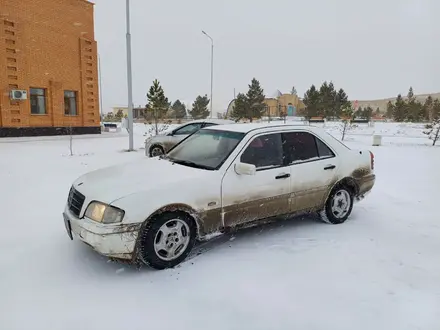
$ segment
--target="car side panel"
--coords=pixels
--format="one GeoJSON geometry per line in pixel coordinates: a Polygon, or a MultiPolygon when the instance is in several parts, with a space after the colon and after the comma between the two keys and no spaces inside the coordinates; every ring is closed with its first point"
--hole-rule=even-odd
{"type": "Polygon", "coordinates": [[[235,173],[233,165],[226,174],[222,183],[222,198],[224,222],[226,228],[258,220],[286,214],[290,213],[290,178],[277,180],[275,177],[281,174],[290,174],[290,167],[270,169],[262,171],[257,171],[255,175],[239,175],[235,173]]]}
{"type": "Polygon", "coordinates": [[[124,224],[133,224],[142,223],[151,218],[152,215],[165,211],[181,210],[186,212],[193,216],[197,223],[200,237],[219,231],[223,225],[222,216],[220,183],[222,174],[216,171],[206,171],[206,175],[197,182],[190,180],[181,181],[178,186],[166,186],[150,190],[141,191],[114,201],[112,205],[125,210],[124,224]]]}
{"type": "Polygon", "coordinates": [[[291,179],[292,191],[292,212],[299,212],[316,209],[323,206],[328,192],[337,180],[337,172],[339,165],[339,161],[337,157],[326,159],[320,159],[313,161],[291,165],[292,181],[291,179]],[[335,166],[335,168],[324,170],[330,165],[335,166]]]}

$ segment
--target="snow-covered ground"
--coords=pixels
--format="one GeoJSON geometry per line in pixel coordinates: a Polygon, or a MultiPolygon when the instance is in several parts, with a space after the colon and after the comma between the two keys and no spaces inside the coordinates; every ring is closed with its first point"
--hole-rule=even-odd
{"type": "MultiPolygon", "coordinates": [[[[181,329],[238,330],[305,329],[370,330],[409,329],[438,330],[440,326],[440,219],[438,212],[440,177],[440,148],[428,146],[432,143],[421,133],[422,125],[403,125],[378,123],[374,128],[363,126],[351,131],[346,143],[353,148],[369,148],[375,153],[377,181],[373,192],[355,207],[351,218],[343,225],[326,225],[313,218],[298,219],[244,231],[234,236],[211,243],[208,250],[174,269],[155,271],[144,268],[139,271],[127,265],[109,262],[78,241],[71,242],[67,237],[61,215],[71,182],[85,172],[101,167],[144,157],[143,151],[128,153],[124,151],[128,144],[125,132],[104,134],[99,137],[74,137],[73,146],[74,156],[69,156],[69,137],[6,139],[0,140],[0,206],[2,210],[0,240],[0,329],[10,330],[131,329],[181,329]],[[370,147],[373,130],[384,135],[382,147],[370,147]]],[[[137,124],[135,131],[135,141],[138,148],[142,147],[144,128],[137,124]]],[[[336,125],[328,125],[327,129],[339,138],[336,125]]]]}

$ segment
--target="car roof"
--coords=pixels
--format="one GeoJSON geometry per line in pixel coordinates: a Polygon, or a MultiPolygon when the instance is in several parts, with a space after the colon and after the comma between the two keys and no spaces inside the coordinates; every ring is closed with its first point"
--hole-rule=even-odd
{"type": "Polygon", "coordinates": [[[248,133],[251,131],[265,131],[278,130],[289,129],[296,130],[294,129],[303,130],[318,132],[323,131],[320,128],[303,124],[304,123],[279,123],[275,122],[273,123],[242,123],[227,125],[215,126],[211,126],[205,129],[208,129],[230,131],[244,133],[248,133]]]}
{"type": "Polygon", "coordinates": [[[231,124],[236,123],[232,120],[225,119],[211,118],[208,118],[204,119],[200,119],[194,120],[184,123],[184,125],[194,123],[198,123],[203,122],[219,124],[219,125],[226,124],[231,124]]]}

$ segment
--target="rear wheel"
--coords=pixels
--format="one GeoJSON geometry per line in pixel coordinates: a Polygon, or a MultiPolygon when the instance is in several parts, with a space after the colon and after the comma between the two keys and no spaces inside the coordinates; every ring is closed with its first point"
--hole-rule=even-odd
{"type": "Polygon", "coordinates": [[[190,216],[183,212],[166,212],[150,219],[148,223],[142,231],[140,255],[142,261],[153,268],[158,269],[172,268],[182,262],[188,255],[191,251],[196,241],[196,227],[194,221],[190,216]]]}
{"type": "Polygon", "coordinates": [[[328,198],[325,205],[324,209],[319,213],[322,220],[328,223],[333,224],[340,224],[346,221],[352,211],[354,198],[352,190],[346,186],[338,186],[333,189],[328,198]]]}

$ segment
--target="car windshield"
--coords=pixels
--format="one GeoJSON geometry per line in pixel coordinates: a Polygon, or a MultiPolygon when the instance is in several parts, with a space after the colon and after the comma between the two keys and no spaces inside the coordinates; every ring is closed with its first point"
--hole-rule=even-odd
{"type": "Polygon", "coordinates": [[[169,152],[165,158],[171,161],[182,165],[211,170],[218,169],[232,152],[244,136],[244,133],[210,129],[202,129],[195,133],[179,144],[169,152]]]}

